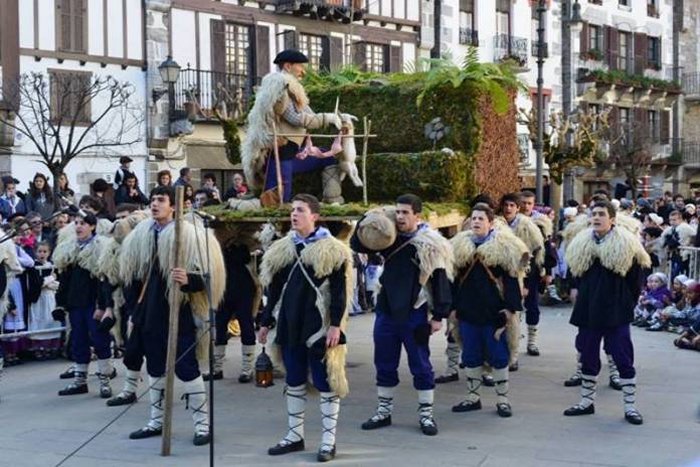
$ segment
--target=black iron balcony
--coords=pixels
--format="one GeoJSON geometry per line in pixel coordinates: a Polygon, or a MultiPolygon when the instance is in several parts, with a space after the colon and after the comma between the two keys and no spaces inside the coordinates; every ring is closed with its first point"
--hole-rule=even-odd
{"type": "Polygon", "coordinates": [[[479,46],[478,31],[470,28],[459,28],[459,41],[460,45],[479,46]]]}
{"type": "Polygon", "coordinates": [[[361,20],[363,15],[363,0],[278,0],[276,10],[279,13],[292,13],[295,15],[300,15],[307,16],[314,19],[333,20],[347,24],[351,22],[361,20]]]}
{"type": "Polygon", "coordinates": [[[686,99],[693,98],[697,99],[700,98],[700,73],[686,73],[682,75],[681,85],[683,91],[686,96],[686,99]]]}
{"type": "MultiPolygon", "coordinates": [[[[537,41],[533,40],[532,42],[531,53],[533,57],[538,57],[540,44],[539,41],[537,41]]],[[[549,56],[548,53],[548,44],[545,42],[543,45],[543,57],[547,58],[549,56]]]]}
{"type": "Polygon", "coordinates": [[[696,141],[684,141],[682,145],[682,163],[685,164],[700,165],[700,142],[696,141]]]}
{"type": "Polygon", "coordinates": [[[229,114],[233,114],[238,107],[243,113],[247,107],[249,99],[252,94],[252,87],[254,83],[249,76],[245,75],[194,69],[189,67],[181,70],[174,88],[173,112],[175,118],[188,118],[192,120],[206,120],[215,118],[214,109],[221,105],[225,105],[229,114]]]}
{"type": "Polygon", "coordinates": [[[494,38],[494,61],[499,62],[510,60],[515,61],[519,66],[524,67],[526,66],[528,59],[528,40],[525,38],[517,37],[506,34],[497,34],[494,38]]]}

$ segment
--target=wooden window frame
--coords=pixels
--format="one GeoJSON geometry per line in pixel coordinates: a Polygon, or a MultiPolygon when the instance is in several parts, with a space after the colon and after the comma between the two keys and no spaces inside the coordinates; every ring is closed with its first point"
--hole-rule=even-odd
{"type": "Polygon", "coordinates": [[[86,0],[55,0],[55,20],[56,42],[56,50],[60,52],[66,52],[82,54],[87,54],[89,49],[89,30],[88,25],[89,13],[88,9],[89,2],[86,0]],[[82,48],[78,48],[76,45],[77,32],[75,23],[77,15],[71,14],[69,19],[70,41],[70,47],[63,47],[63,9],[66,5],[70,5],[71,13],[77,7],[81,8],[82,24],[80,33],[82,41],[82,48]]]}
{"type": "Polygon", "coordinates": [[[232,74],[246,77],[246,79],[250,77],[252,72],[252,53],[251,55],[253,36],[251,33],[251,26],[232,22],[224,22],[224,66],[226,74],[232,74]],[[241,48],[242,39],[240,42],[238,35],[245,31],[247,46],[246,48],[241,48]],[[244,61],[243,66],[246,69],[241,74],[241,57],[244,61]],[[233,55],[234,61],[229,60],[233,55]]]}
{"type": "Polygon", "coordinates": [[[327,63],[328,49],[328,40],[327,36],[300,31],[298,36],[299,50],[305,54],[309,60],[308,67],[317,72],[329,69],[331,63],[327,63]]]}
{"type": "MultiPolygon", "coordinates": [[[[79,127],[91,126],[92,122],[92,117],[91,98],[83,108],[79,117],[74,124],[72,120],[74,113],[72,110],[64,115],[59,119],[56,113],[58,110],[58,89],[55,88],[56,78],[66,79],[70,77],[72,85],[74,79],[83,78],[87,78],[89,86],[92,84],[92,72],[77,70],[50,69],[46,70],[49,78],[49,85],[50,119],[53,124],[57,124],[61,121],[61,126],[68,127],[70,126],[79,127]]],[[[68,102],[71,109],[78,103],[68,102]]]]}

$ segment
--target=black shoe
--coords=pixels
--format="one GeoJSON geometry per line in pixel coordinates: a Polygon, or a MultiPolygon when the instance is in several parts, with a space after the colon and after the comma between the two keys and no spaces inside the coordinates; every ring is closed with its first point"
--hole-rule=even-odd
{"type": "Polygon", "coordinates": [[[81,384],[77,385],[72,383],[61,390],[58,393],[59,396],[63,396],[83,394],[88,393],[88,388],[87,384],[81,384]]]}
{"type": "Polygon", "coordinates": [[[436,423],[433,418],[425,419],[421,419],[420,423],[420,427],[423,434],[429,436],[434,436],[438,434],[438,428],[436,423]]]}
{"type": "Polygon", "coordinates": [[[512,372],[518,371],[519,367],[519,362],[516,360],[515,362],[509,365],[509,371],[512,372]]]}
{"type": "Polygon", "coordinates": [[[452,406],[452,411],[457,413],[481,410],[482,406],[480,400],[473,402],[465,400],[456,405],[452,406]]]}
{"type": "Polygon", "coordinates": [[[527,354],[531,356],[540,356],[540,352],[537,346],[532,345],[527,347],[527,354]]]}
{"type": "Polygon", "coordinates": [[[133,440],[144,439],[152,437],[161,436],[162,434],[162,428],[153,428],[149,426],[145,427],[133,432],[128,437],[133,440]]]}
{"type": "Polygon", "coordinates": [[[638,326],[642,328],[646,328],[650,326],[651,326],[652,323],[646,320],[643,320],[638,326]]]}
{"type": "Polygon", "coordinates": [[[664,326],[662,323],[658,322],[655,323],[651,325],[646,328],[646,331],[650,331],[655,332],[662,331],[664,330],[664,326]]]}
{"type": "Polygon", "coordinates": [[[579,376],[572,376],[564,382],[564,386],[569,387],[581,386],[582,382],[582,378],[579,376]]]}
{"type": "Polygon", "coordinates": [[[390,415],[384,418],[378,419],[371,418],[362,424],[361,427],[364,430],[372,430],[389,426],[392,424],[392,419],[390,415]]]}
{"type": "Polygon", "coordinates": [[[628,412],[625,413],[625,420],[631,424],[635,425],[639,425],[643,424],[643,418],[641,414],[636,410],[633,409],[628,412]]]}
{"type": "Polygon", "coordinates": [[[304,439],[295,442],[291,442],[283,444],[279,443],[272,447],[268,448],[268,454],[272,456],[281,455],[287,454],[292,452],[303,451],[305,448],[304,439]]]}
{"type": "Polygon", "coordinates": [[[252,376],[244,373],[239,375],[238,382],[243,384],[248,383],[252,381],[252,376]]]}
{"type": "Polygon", "coordinates": [[[72,367],[70,368],[59,375],[59,378],[62,379],[73,379],[75,376],[75,372],[73,368],[72,367]]]}
{"type": "Polygon", "coordinates": [[[566,416],[576,416],[594,414],[595,410],[593,403],[587,407],[583,407],[577,404],[565,410],[563,414],[566,416]]]}
{"type": "Polygon", "coordinates": [[[499,416],[503,418],[507,418],[512,416],[512,409],[510,404],[508,403],[498,403],[496,407],[497,407],[497,412],[499,416]]]}
{"type": "Polygon", "coordinates": [[[495,386],[495,382],[492,375],[488,374],[483,374],[482,377],[482,382],[484,386],[489,387],[493,387],[495,386]]]}
{"type": "Polygon", "coordinates": [[[193,444],[196,446],[201,446],[209,444],[211,440],[211,436],[209,432],[205,434],[195,434],[193,440],[193,444]]]}
{"type": "Polygon", "coordinates": [[[457,373],[452,373],[454,374],[447,375],[443,375],[436,378],[435,378],[434,382],[437,384],[441,384],[446,383],[455,382],[459,380],[459,374],[457,373]]]}
{"type": "Polygon", "coordinates": [[[622,390],[622,386],[619,381],[610,377],[609,382],[609,387],[617,391],[621,391],[622,390]]]}
{"type": "Polygon", "coordinates": [[[135,393],[130,393],[126,396],[123,397],[121,393],[116,396],[110,399],[106,403],[106,405],[111,407],[131,404],[136,402],[137,398],[135,393]]]}
{"type": "MultiPolygon", "coordinates": [[[[223,372],[221,371],[217,371],[213,373],[213,380],[222,380],[223,378],[223,372]]],[[[204,374],[203,376],[203,380],[206,381],[210,381],[208,380],[212,379],[210,374],[204,374]]]]}
{"type": "Polygon", "coordinates": [[[317,454],[317,462],[327,462],[335,458],[336,454],[336,448],[335,444],[331,449],[323,449],[328,446],[324,444],[319,450],[317,454]]]}

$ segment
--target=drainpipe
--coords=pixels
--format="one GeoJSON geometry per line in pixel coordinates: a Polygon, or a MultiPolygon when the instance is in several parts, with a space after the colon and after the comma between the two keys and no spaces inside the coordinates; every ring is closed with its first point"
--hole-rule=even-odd
{"type": "Polygon", "coordinates": [[[441,20],[442,0],[434,0],[434,35],[435,35],[433,48],[431,50],[431,58],[441,58],[441,20]]]}
{"type": "MultiPolygon", "coordinates": [[[[680,64],[680,34],[682,27],[684,8],[684,0],[673,0],[673,22],[672,41],[673,57],[672,59],[673,81],[680,83],[682,78],[680,64]]],[[[676,154],[682,150],[680,122],[681,120],[681,97],[673,104],[672,121],[673,128],[672,135],[672,154],[676,154]]],[[[677,193],[684,170],[682,162],[673,181],[673,192],[677,193]]]]}

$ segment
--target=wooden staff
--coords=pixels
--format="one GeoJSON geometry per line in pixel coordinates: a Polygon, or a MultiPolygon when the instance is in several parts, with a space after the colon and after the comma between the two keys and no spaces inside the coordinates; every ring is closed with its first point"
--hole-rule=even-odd
{"type": "MultiPolygon", "coordinates": [[[[172,409],[174,386],[175,366],[177,350],[177,342],[179,323],[179,314],[182,297],[179,285],[171,279],[169,294],[169,322],[164,399],[164,413],[161,452],[161,456],[169,456],[171,451],[172,409]]],[[[176,189],[175,208],[175,240],[173,244],[174,268],[182,267],[182,227],[183,219],[184,187],[179,185],[176,189]]]]}
{"type": "Polygon", "coordinates": [[[281,207],[283,203],[283,190],[281,168],[278,143],[278,138],[276,126],[276,123],[273,122],[273,130],[274,150],[275,164],[276,170],[277,186],[277,190],[279,198],[279,206],[281,207]]]}
{"type": "Polygon", "coordinates": [[[367,157],[368,145],[368,141],[370,136],[371,124],[371,120],[368,120],[366,116],[363,117],[364,129],[363,141],[362,164],[363,193],[363,201],[364,205],[368,205],[367,177],[366,165],[367,157]]]}

